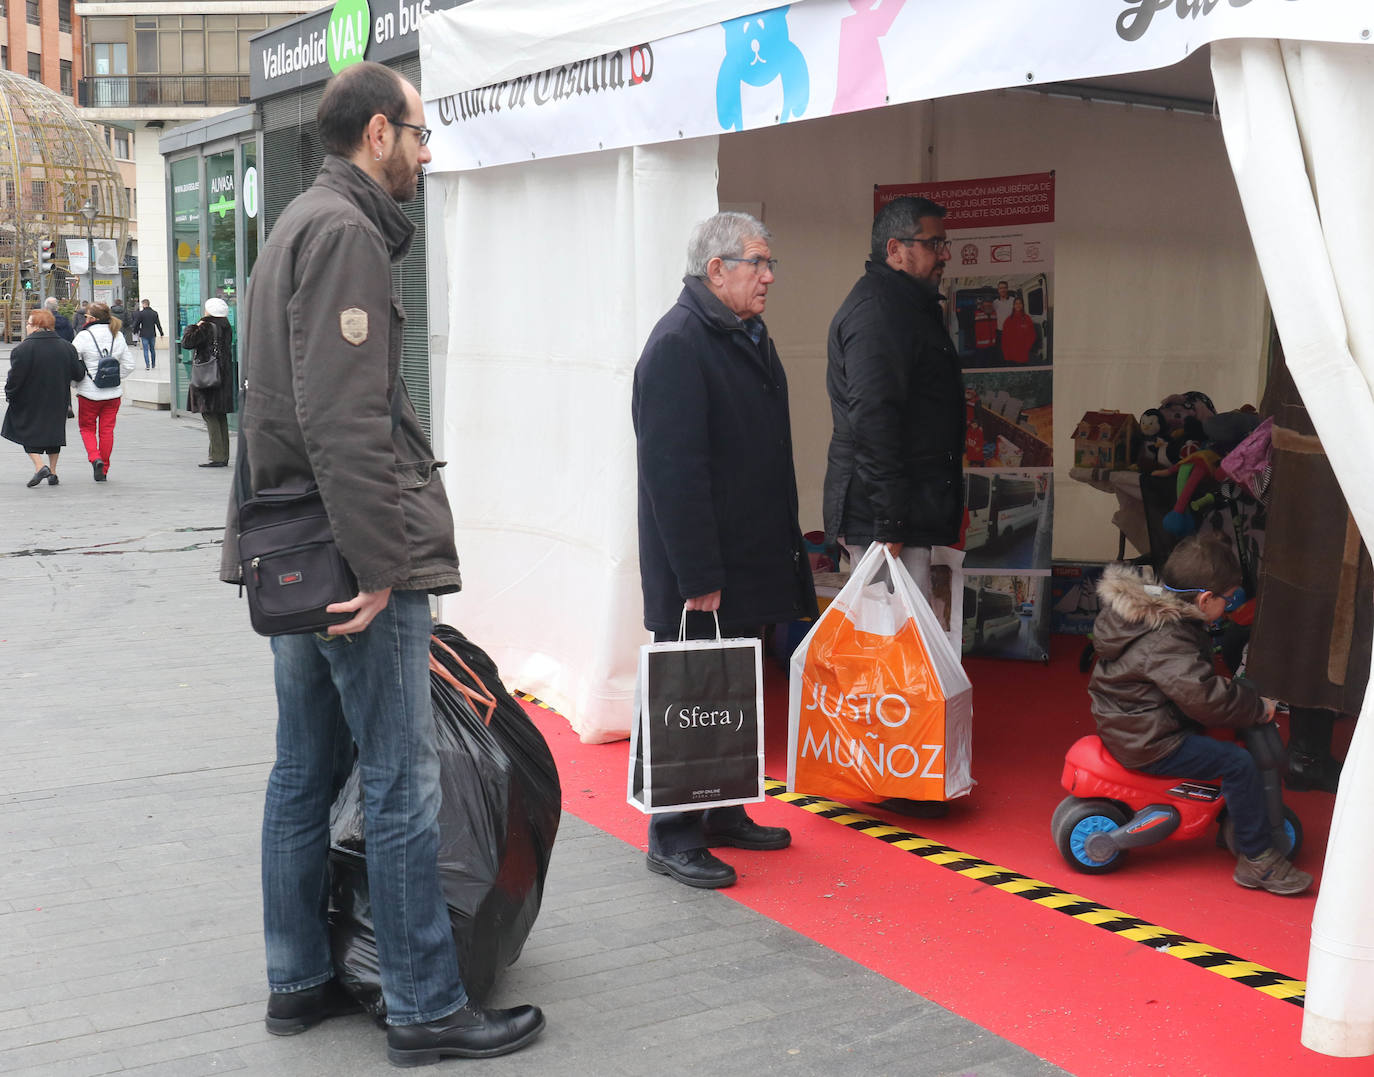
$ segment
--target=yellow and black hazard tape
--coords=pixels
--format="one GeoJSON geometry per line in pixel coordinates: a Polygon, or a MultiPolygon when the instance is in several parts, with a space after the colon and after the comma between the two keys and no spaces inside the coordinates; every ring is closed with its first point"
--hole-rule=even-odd
{"type": "Polygon", "coordinates": [[[530,694],[519,690],[511,690],[510,694],[515,698],[532,704],[542,709],[548,710],[553,713],[558,713],[550,705],[530,694]]]}
{"type": "Polygon", "coordinates": [[[1200,967],[1268,995],[1302,1007],[1305,999],[1305,982],[1082,897],[958,851],[942,843],[892,825],[839,802],[805,794],[787,792],[784,782],[765,778],[766,791],[770,796],[899,848],[974,881],[980,882],[1200,967]]]}

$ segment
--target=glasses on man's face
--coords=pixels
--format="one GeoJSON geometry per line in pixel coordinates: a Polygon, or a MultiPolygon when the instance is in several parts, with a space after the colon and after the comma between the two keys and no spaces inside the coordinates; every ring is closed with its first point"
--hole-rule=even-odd
{"type": "Polygon", "coordinates": [[[778,260],[774,258],[764,258],[758,255],[752,258],[730,257],[721,256],[722,262],[741,264],[750,266],[756,275],[761,274],[766,266],[769,272],[776,275],[778,260]]]}
{"type": "Polygon", "coordinates": [[[904,245],[919,244],[931,253],[937,255],[950,252],[951,243],[945,237],[933,237],[929,238],[917,237],[894,237],[904,245]]]}
{"type": "Polygon", "coordinates": [[[431,129],[418,125],[402,121],[390,120],[389,122],[394,126],[405,128],[415,131],[420,145],[423,146],[427,144],[431,136],[431,129]]]}

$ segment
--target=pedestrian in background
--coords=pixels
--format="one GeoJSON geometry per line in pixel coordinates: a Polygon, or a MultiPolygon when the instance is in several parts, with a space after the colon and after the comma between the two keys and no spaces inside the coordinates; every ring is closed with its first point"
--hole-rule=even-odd
{"type": "MultiPolygon", "coordinates": [[[[188,327],[181,339],[181,347],[194,352],[193,371],[199,364],[213,363],[218,379],[215,385],[203,389],[192,383],[188,388],[186,408],[189,412],[201,414],[205,422],[209,438],[209,459],[197,466],[210,468],[227,467],[229,454],[228,414],[236,409],[236,394],[233,376],[232,330],[228,320],[228,307],[223,299],[212,297],[204,303],[204,315],[200,321],[188,327]]],[[[150,338],[144,336],[145,357],[150,338]]],[[[146,308],[139,317],[151,312],[146,308]]]]}
{"type": "Polygon", "coordinates": [[[149,300],[143,299],[140,311],[136,313],[133,319],[132,329],[141,341],[145,370],[156,369],[156,336],[165,335],[158,313],[151,306],[149,300]]]}
{"type": "Polygon", "coordinates": [[[54,330],[58,336],[69,343],[73,341],[75,330],[70,320],[59,311],[57,298],[49,296],[44,301],[44,308],[54,316],[54,330]]]}
{"type": "Polygon", "coordinates": [[[122,398],[122,383],[134,370],[135,359],[124,338],[120,321],[112,316],[110,307],[101,301],[88,305],[86,327],[76,334],[73,343],[86,369],[86,375],[77,387],[79,427],[96,482],[106,482],[113,448],[115,423],[122,398]],[[103,352],[118,362],[121,382],[111,386],[96,386],[95,380],[103,352]]]}
{"type": "Polygon", "coordinates": [[[46,309],[30,311],[26,327],[28,335],[12,352],[4,391],[8,406],[0,432],[3,437],[22,446],[32,462],[34,470],[26,485],[31,489],[46,480],[52,486],[60,484],[57,472],[59,453],[66,443],[66,423],[71,385],[84,379],[86,371],[74,347],[55,333],[53,313],[46,309]],[[46,454],[47,464],[41,459],[46,454]]]}
{"type": "MultiPolygon", "coordinates": [[[[358,1007],[335,975],[328,918],[330,809],[356,751],[362,775],[367,859],[380,979],[386,1006],[388,1060],[399,1065],[422,1065],[446,1056],[489,1057],[520,1049],[541,1033],[545,1018],[536,1006],[489,1010],[467,996],[438,869],[439,768],[429,684],[430,593],[456,592],[461,584],[452,515],[432,450],[398,373],[405,316],[392,287],[391,267],[408,252],[416,228],[398,203],[414,199],[422,166],[431,159],[423,105],[415,87],[386,66],[359,61],[328,82],[317,112],[319,138],[327,155],[313,184],[282,212],[258,258],[245,298],[245,391],[240,438],[251,490],[318,485],[336,543],[358,580],[358,595],[327,610],[350,616],[324,633],[277,636],[271,639],[278,706],[276,761],[269,778],[262,833],[262,882],[268,983],[267,1031],[290,1035],[358,1007]]],[[[239,583],[237,512],[232,496],[220,578],[239,583]]]]}

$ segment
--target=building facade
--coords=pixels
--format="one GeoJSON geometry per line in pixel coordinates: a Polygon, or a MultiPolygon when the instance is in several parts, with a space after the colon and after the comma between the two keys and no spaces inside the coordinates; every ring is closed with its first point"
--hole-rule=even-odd
{"type": "MultiPolygon", "coordinates": [[[[82,63],[74,86],[77,100],[88,118],[130,129],[131,194],[140,216],[139,294],[160,312],[169,337],[178,336],[183,310],[170,266],[177,251],[169,224],[174,204],[158,142],[166,132],[181,125],[209,120],[249,102],[250,38],[268,28],[324,6],[320,0],[200,0],[101,0],[75,4],[74,12],[82,22],[79,47],[82,63]]],[[[0,0],[13,7],[18,0],[0,0]]]]}

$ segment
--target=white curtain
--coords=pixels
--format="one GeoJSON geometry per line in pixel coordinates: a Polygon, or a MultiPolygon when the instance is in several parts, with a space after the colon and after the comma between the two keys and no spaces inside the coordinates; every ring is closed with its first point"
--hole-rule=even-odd
{"type": "MultiPolygon", "coordinates": [[[[1374,51],[1365,46],[1250,40],[1213,43],[1212,66],[1225,139],[1288,364],[1363,536],[1374,536],[1374,454],[1369,450],[1374,414],[1374,131],[1367,118],[1374,95],[1374,51]]],[[[1374,888],[1374,844],[1368,835],[1374,816],[1374,691],[1367,694],[1341,780],[1313,924],[1302,1040],[1311,1049],[1337,1056],[1374,1055],[1374,921],[1369,904],[1374,888]]],[[[1341,521],[1314,521],[1312,526],[1341,527],[1341,521]]]]}
{"type": "Polygon", "coordinates": [[[716,212],[716,140],[709,138],[432,177],[444,235],[429,240],[447,252],[447,356],[443,373],[445,481],[453,507],[465,589],[442,600],[439,614],[493,655],[508,686],[532,693],[566,715],[584,741],[597,742],[628,736],[638,646],[645,641],[637,553],[635,444],[629,409],[632,372],[647,334],[680,292],[687,238],[693,223],[716,212]]]}

